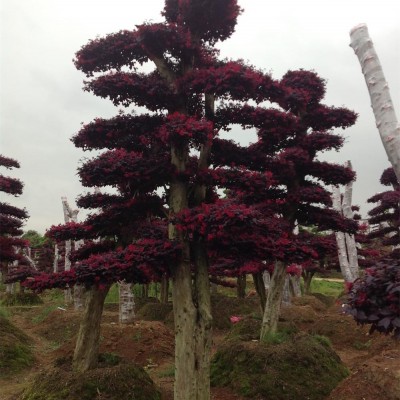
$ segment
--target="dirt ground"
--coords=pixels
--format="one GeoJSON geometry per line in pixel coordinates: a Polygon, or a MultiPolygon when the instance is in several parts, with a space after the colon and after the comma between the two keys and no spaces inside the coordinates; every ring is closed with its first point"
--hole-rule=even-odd
{"type": "MultiPolygon", "coordinates": [[[[368,335],[367,328],[357,326],[350,317],[343,314],[339,301],[328,307],[315,297],[311,296],[296,301],[291,307],[283,309],[281,320],[283,324],[294,324],[300,329],[313,334],[323,335],[329,338],[334,348],[351,372],[350,376],[337,387],[326,400],[400,400],[400,343],[381,335],[368,335]]],[[[132,324],[126,325],[118,325],[118,310],[116,305],[106,305],[102,323],[100,352],[116,354],[125,359],[130,360],[144,367],[161,390],[163,400],[173,400],[173,367],[174,337],[169,323],[139,320],[132,324]]],[[[32,368],[6,379],[0,379],[0,400],[17,400],[21,391],[38,372],[71,357],[73,352],[74,342],[79,326],[79,314],[71,310],[56,309],[46,313],[47,304],[37,307],[23,307],[11,309],[11,321],[32,338],[36,360],[32,368]]],[[[226,388],[212,388],[212,400],[245,400],[226,388]]],[[[213,353],[223,339],[228,330],[214,329],[213,336],[213,353]]],[[[226,300],[223,304],[224,312],[230,313],[226,300]]],[[[257,299],[252,299],[249,304],[254,300],[254,308],[258,308],[257,299]]]]}

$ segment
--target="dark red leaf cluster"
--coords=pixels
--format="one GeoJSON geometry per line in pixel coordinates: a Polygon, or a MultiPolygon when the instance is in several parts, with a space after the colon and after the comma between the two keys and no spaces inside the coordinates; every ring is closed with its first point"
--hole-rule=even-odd
{"type": "Polygon", "coordinates": [[[191,32],[194,37],[211,43],[212,44],[218,41],[222,41],[230,37],[234,30],[237,18],[241,11],[236,0],[166,0],[163,14],[168,22],[185,26],[191,32]]]}
{"type": "Polygon", "coordinates": [[[20,168],[20,166],[19,162],[11,158],[6,157],[2,155],[0,155],[0,166],[4,167],[8,169],[16,168],[20,168]]]}
{"type": "Polygon", "coordinates": [[[16,196],[22,194],[23,188],[23,184],[20,180],[13,178],[0,175],[0,191],[16,196]]]}
{"type": "MultiPolygon", "coordinates": [[[[22,240],[17,237],[23,234],[22,228],[24,221],[28,216],[26,210],[21,209],[4,202],[0,202],[0,261],[4,267],[3,271],[7,272],[7,264],[11,263],[15,261],[23,262],[25,258],[18,253],[18,249],[22,246],[26,246],[26,241],[22,240]]],[[[0,191],[14,196],[22,195],[23,185],[20,180],[13,178],[4,176],[0,173],[0,191]]],[[[21,167],[16,160],[0,155],[0,166],[9,169],[21,167]]]]}
{"type": "Polygon", "coordinates": [[[365,276],[355,281],[348,294],[347,307],[347,312],[352,315],[359,324],[366,324],[371,326],[370,332],[378,331],[379,333],[391,334],[396,338],[400,339],[400,264],[398,260],[390,259],[386,259],[365,271],[365,276]]]}

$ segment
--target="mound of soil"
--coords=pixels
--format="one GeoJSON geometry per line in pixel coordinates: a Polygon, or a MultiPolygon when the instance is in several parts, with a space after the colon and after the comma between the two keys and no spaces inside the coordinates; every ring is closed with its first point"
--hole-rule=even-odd
{"type": "Polygon", "coordinates": [[[381,354],[368,360],[348,378],[341,383],[331,394],[327,400],[356,400],[360,399],[369,400],[400,400],[400,350],[383,351],[381,354]]]}
{"type": "Polygon", "coordinates": [[[34,361],[34,357],[30,345],[29,337],[7,319],[0,315],[0,377],[3,377],[21,370],[32,365],[34,361]]]}
{"type": "Polygon", "coordinates": [[[43,304],[43,301],[39,295],[35,293],[29,292],[19,292],[15,293],[7,293],[2,297],[1,304],[5,306],[28,305],[32,305],[43,304]]]}
{"type": "Polygon", "coordinates": [[[316,295],[312,295],[310,296],[306,295],[298,297],[294,297],[292,300],[292,304],[296,306],[310,306],[313,310],[317,312],[321,312],[326,311],[330,302],[330,300],[327,296],[321,295],[321,297],[316,295]]]}
{"type": "Polygon", "coordinates": [[[257,297],[247,298],[243,299],[235,297],[230,297],[218,294],[211,296],[211,304],[213,320],[213,327],[219,330],[224,330],[232,328],[231,316],[252,316],[257,318],[261,318],[261,309],[259,301],[257,297]]]}
{"type": "Polygon", "coordinates": [[[166,303],[166,304],[154,302],[148,302],[139,309],[136,314],[136,318],[140,320],[153,321],[164,321],[168,314],[172,313],[172,303],[166,303]]]}
{"type": "MultiPolygon", "coordinates": [[[[122,359],[131,361],[143,367],[154,366],[160,364],[174,355],[174,337],[173,332],[162,323],[157,321],[140,321],[134,324],[121,325],[114,323],[107,324],[103,323],[101,329],[101,333],[100,352],[118,355],[122,359]]],[[[59,348],[55,352],[57,358],[64,358],[73,354],[76,340],[74,336],[72,339],[66,342],[59,348]]]]}
{"type": "Polygon", "coordinates": [[[323,341],[303,333],[290,336],[285,342],[278,344],[266,344],[253,341],[247,342],[236,340],[228,340],[224,342],[213,358],[211,368],[211,385],[216,386],[229,386],[238,393],[249,398],[265,398],[277,400],[288,400],[299,399],[322,400],[336,387],[338,383],[348,375],[348,371],[332,348],[323,341]]]}
{"type": "Polygon", "coordinates": [[[123,364],[112,367],[99,368],[85,372],[79,373],[62,369],[57,369],[43,372],[37,375],[34,381],[24,392],[20,398],[22,400],[74,400],[78,399],[83,400],[101,399],[114,400],[160,400],[161,396],[153,382],[144,369],[132,364],[123,364]]]}

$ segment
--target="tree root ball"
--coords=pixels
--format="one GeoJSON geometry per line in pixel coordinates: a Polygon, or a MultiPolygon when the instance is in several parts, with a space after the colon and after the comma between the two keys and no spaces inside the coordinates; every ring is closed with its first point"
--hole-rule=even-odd
{"type": "Polygon", "coordinates": [[[348,375],[348,371],[339,358],[324,338],[312,336],[302,333],[289,336],[283,343],[275,344],[260,343],[255,341],[247,342],[229,339],[225,341],[214,356],[211,366],[211,386],[229,386],[233,390],[241,395],[249,398],[283,400],[301,399],[322,400],[348,375]]]}
{"type": "Polygon", "coordinates": [[[144,369],[138,366],[131,364],[122,364],[112,367],[99,368],[80,373],[74,372],[62,369],[56,369],[39,374],[28,389],[26,389],[22,395],[21,400],[74,400],[78,399],[83,400],[101,399],[114,400],[160,400],[161,396],[155,385],[144,369]]]}

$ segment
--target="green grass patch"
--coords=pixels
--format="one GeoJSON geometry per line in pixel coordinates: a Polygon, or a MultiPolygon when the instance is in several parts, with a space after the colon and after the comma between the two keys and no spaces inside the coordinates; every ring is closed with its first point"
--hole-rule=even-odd
{"type": "Polygon", "coordinates": [[[314,293],[319,293],[323,294],[327,296],[332,296],[336,298],[343,294],[344,288],[344,283],[342,282],[329,281],[325,280],[313,279],[311,282],[311,292],[314,293]]]}
{"type": "Polygon", "coordinates": [[[0,305],[0,317],[6,318],[10,318],[11,314],[9,310],[5,307],[0,305]]]}
{"type": "Polygon", "coordinates": [[[59,305],[54,304],[45,307],[41,310],[39,314],[32,318],[32,322],[35,324],[38,324],[42,322],[47,318],[50,313],[59,307],[59,305]]]}
{"type": "Polygon", "coordinates": [[[356,341],[353,343],[353,347],[358,350],[367,350],[371,347],[372,341],[373,340],[369,340],[366,342],[356,341]]]}
{"type": "Polygon", "coordinates": [[[167,377],[174,377],[175,375],[175,367],[174,365],[170,365],[164,370],[160,371],[158,375],[160,378],[167,377]]]}
{"type": "Polygon", "coordinates": [[[329,338],[325,336],[321,335],[319,335],[315,334],[314,336],[313,334],[314,339],[315,339],[321,344],[326,347],[332,347],[332,344],[329,338]]]}
{"type": "Polygon", "coordinates": [[[16,306],[20,305],[27,306],[34,305],[43,304],[43,300],[40,297],[40,296],[35,293],[31,292],[19,292],[15,293],[6,293],[1,302],[2,306],[16,306]]]}

